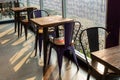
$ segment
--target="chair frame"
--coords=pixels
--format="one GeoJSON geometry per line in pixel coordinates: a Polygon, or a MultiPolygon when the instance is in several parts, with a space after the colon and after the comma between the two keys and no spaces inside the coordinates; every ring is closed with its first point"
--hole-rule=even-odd
{"type": "MultiPolygon", "coordinates": [[[[35,27],[36,28],[35,46],[34,49],[35,49],[35,56],[37,56],[37,42],[38,42],[38,40],[39,40],[39,53],[40,53],[39,56],[41,56],[41,48],[42,48],[42,35],[39,32],[40,27],[37,26],[37,27],[35,27]],[[39,39],[40,37],[41,39],[39,39]]],[[[46,10],[39,10],[39,9],[34,10],[30,13],[30,15],[34,15],[34,16],[32,16],[32,18],[42,17],[42,12],[44,12],[46,14],[46,16],[49,16],[49,13],[46,10]],[[37,13],[37,12],[39,12],[37,13]],[[40,13],[38,14],[38,13],[40,13]]]]}
{"type": "MultiPolygon", "coordinates": [[[[82,38],[83,33],[86,31],[87,33],[87,37],[91,39],[89,40],[88,38],[88,40],[90,51],[90,53],[94,51],[100,50],[99,49],[99,40],[98,42],[99,39],[98,38],[99,34],[98,36],[98,29],[102,29],[106,32],[108,33],[106,28],[102,27],[93,27],[89,28],[82,30],[79,37],[79,41],[81,45],[82,50],[85,57],[86,65],[87,63],[88,71],[87,80],[89,80],[91,73],[93,69],[88,60],[85,49],[83,45],[82,38]],[[97,31],[93,31],[95,32],[93,36],[93,34],[94,33],[90,32],[92,30],[94,30],[92,29],[97,30],[97,31]],[[92,33],[92,37],[90,38],[89,32],[91,35],[92,33]],[[94,41],[90,40],[93,39],[94,38],[94,41]],[[90,42],[91,41],[93,42],[90,42]]],[[[106,36],[106,35],[105,34],[105,36],[106,36]]],[[[103,76],[104,76],[104,75],[103,74],[103,76]]]]}
{"type": "MultiPolygon", "coordinates": [[[[61,67],[62,67],[62,58],[64,57],[63,56],[59,51],[60,50],[60,47],[62,49],[63,48],[64,49],[65,47],[69,46],[69,45],[66,46],[66,45],[57,45],[52,42],[50,42],[50,51],[49,51],[48,66],[50,61],[50,57],[51,57],[51,49],[54,48],[57,51],[57,48],[53,47],[56,46],[59,47],[58,51],[59,53],[57,53],[57,58],[58,58],[58,66],[59,66],[59,77],[61,79],[61,67]],[[59,57],[61,57],[59,58],[59,57]],[[60,60],[59,60],[60,59],[60,60]]],[[[74,23],[73,26],[75,26],[75,22],[77,23],[79,23],[79,28],[78,31],[76,32],[75,37],[76,38],[79,32],[81,27],[81,23],[79,21],[74,21],[73,23],[74,23]]],[[[77,58],[76,58],[76,55],[73,53],[72,54],[75,61],[75,64],[77,65],[77,72],[79,70],[79,65],[78,65],[77,58]]],[[[73,46],[73,44],[70,45],[70,46],[73,46]]],[[[75,38],[74,40],[76,40],[75,38]]],[[[64,51],[64,53],[66,52],[64,51]]],[[[74,29],[74,27],[73,28],[74,29]]],[[[73,33],[72,34],[73,35],[73,33]]],[[[64,35],[65,36],[65,35],[64,35]]],[[[67,36],[67,35],[66,35],[67,36]]],[[[65,42],[66,43],[66,42],[65,42]]],[[[73,49],[72,49],[73,50],[73,49]]],[[[71,51],[70,51],[71,52],[71,51]]]]}

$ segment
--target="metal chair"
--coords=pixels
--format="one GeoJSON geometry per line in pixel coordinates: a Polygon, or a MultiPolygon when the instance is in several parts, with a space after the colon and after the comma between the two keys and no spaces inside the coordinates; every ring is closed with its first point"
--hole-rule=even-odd
{"type": "Polygon", "coordinates": [[[94,74],[98,73],[96,74],[100,76],[99,77],[98,79],[103,80],[107,80],[105,79],[109,77],[105,75],[108,75],[108,73],[105,73],[103,70],[103,73],[100,72],[97,67],[97,63],[96,62],[92,62],[92,58],[91,58],[91,62],[89,58],[91,57],[91,53],[91,52],[99,50],[105,48],[102,38],[105,40],[106,36],[107,38],[108,33],[106,29],[107,28],[99,27],[90,27],[92,28],[88,28],[81,31],[79,38],[81,46],[82,52],[83,53],[85,57],[85,61],[88,67],[88,71],[87,80],[91,79],[90,78],[91,73],[93,72],[94,74]],[[104,35],[105,34],[107,35],[104,35]]]}
{"type": "Polygon", "coordinates": [[[61,74],[62,60],[63,56],[66,52],[66,51],[70,53],[71,53],[72,56],[74,60],[76,65],[77,65],[77,70],[79,70],[79,66],[77,60],[74,48],[74,41],[75,41],[79,31],[81,27],[81,23],[79,21],[75,21],[75,22],[65,24],[63,25],[67,27],[64,27],[64,31],[63,36],[62,38],[60,35],[58,37],[54,37],[50,36],[49,40],[50,38],[50,49],[49,53],[48,64],[49,64],[51,56],[51,49],[54,48],[56,50],[58,63],[59,69],[59,77],[61,80],[61,74]],[[78,30],[74,32],[73,33],[74,29],[74,28],[78,28],[78,30]],[[74,25],[76,24],[79,26],[74,25]]]}
{"type": "Polygon", "coordinates": [[[33,19],[33,15],[30,15],[32,11],[36,9],[37,8],[32,7],[28,7],[28,8],[23,9],[27,11],[27,18],[25,19],[20,20],[21,24],[21,35],[22,33],[22,25],[24,27],[25,35],[25,39],[27,40],[28,31],[29,30],[27,29],[31,27],[30,20],[32,17],[33,19]]]}
{"type": "MultiPolygon", "coordinates": [[[[43,28],[42,28],[39,26],[32,24],[31,25],[33,28],[36,36],[35,37],[35,57],[37,54],[37,48],[38,44],[37,46],[38,42],[39,42],[39,56],[41,56],[42,42],[43,38],[43,28]]],[[[33,15],[32,19],[33,18],[37,18],[47,16],[49,16],[49,13],[45,10],[41,10],[35,9],[37,10],[33,10],[30,14],[30,16],[33,15]]],[[[49,34],[52,34],[50,35],[54,34],[54,29],[53,28],[49,28],[48,30],[49,34]]]]}
{"type": "MultiPolygon", "coordinates": [[[[35,42],[35,57],[37,54],[37,44],[39,40],[39,54],[40,52],[39,56],[41,56],[42,43],[43,37],[43,30],[44,29],[40,28],[40,26],[36,26],[38,25],[34,26],[36,35],[35,42]]],[[[35,18],[47,16],[49,16],[49,13],[45,10],[35,10],[31,13],[35,16],[33,17],[35,18]]],[[[49,29],[49,34],[51,31],[51,34],[53,30],[50,31],[49,29]]]]}

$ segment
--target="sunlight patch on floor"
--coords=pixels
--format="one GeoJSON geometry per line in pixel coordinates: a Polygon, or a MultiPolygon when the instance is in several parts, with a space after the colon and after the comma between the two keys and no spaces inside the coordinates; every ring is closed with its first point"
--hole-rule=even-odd
{"type": "MultiPolygon", "coordinates": [[[[17,41],[12,44],[14,46],[20,44],[24,41],[25,41],[25,36],[20,37],[18,40],[15,40],[17,41]]],[[[33,35],[29,33],[28,36],[28,38],[32,36],[33,35]]]]}
{"type": "Polygon", "coordinates": [[[13,68],[16,73],[20,68],[21,68],[24,63],[25,65],[26,60],[28,59],[31,54],[31,52],[29,53],[23,58],[22,57],[22,61],[21,59],[20,62],[16,65],[15,66],[14,68],[13,68]]]}
{"type": "Polygon", "coordinates": [[[26,64],[30,62],[32,57],[33,58],[35,59],[34,54],[35,54],[34,51],[31,51],[30,54],[29,59],[26,60],[26,64]]]}
{"type": "Polygon", "coordinates": [[[35,42],[34,36],[33,36],[22,45],[25,46],[26,46],[32,43],[33,42],[35,42]]]}
{"type": "Polygon", "coordinates": [[[10,58],[10,63],[13,64],[21,57],[23,56],[25,52],[29,50],[31,47],[29,44],[28,46],[27,46],[23,48],[18,52],[14,53],[16,54],[11,57],[13,58],[10,58]]]}
{"type": "Polygon", "coordinates": [[[14,29],[12,27],[13,30],[7,33],[9,35],[13,33],[14,33],[14,29]]]}
{"type": "Polygon", "coordinates": [[[10,39],[5,39],[7,40],[4,40],[0,43],[3,45],[10,41],[10,39]]]}
{"type": "MultiPolygon", "coordinates": [[[[0,29],[2,29],[10,25],[8,25],[6,26],[6,24],[2,24],[0,25],[0,29]]],[[[11,25],[11,24],[10,24],[11,25]]]]}
{"type": "Polygon", "coordinates": [[[24,40],[25,42],[24,36],[22,37],[17,40],[12,44],[10,45],[15,46],[23,42],[24,40]]]}
{"type": "Polygon", "coordinates": [[[0,29],[2,29],[6,26],[2,26],[1,24],[0,29]]]}
{"type": "Polygon", "coordinates": [[[37,78],[35,76],[27,79],[25,80],[35,80],[37,78]]]}
{"type": "Polygon", "coordinates": [[[13,30],[12,28],[9,29],[0,33],[0,38],[4,36],[13,30]]]}
{"type": "MultiPolygon", "coordinates": [[[[56,66],[49,66],[47,69],[47,71],[43,77],[44,79],[42,80],[49,80],[50,77],[56,66]]],[[[54,77],[56,76],[55,74],[54,77]]]]}

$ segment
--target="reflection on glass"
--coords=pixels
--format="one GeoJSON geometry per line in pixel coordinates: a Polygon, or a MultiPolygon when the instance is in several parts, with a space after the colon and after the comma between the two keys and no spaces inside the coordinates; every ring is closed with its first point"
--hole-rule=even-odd
{"type": "Polygon", "coordinates": [[[13,2],[12,1],[8,2],[6,2],[2,1],[1,3],[0,1],[0,21],[10,20],[13,19],[13,11],[12,13],[11,9],[13,6],[13,2]]]}

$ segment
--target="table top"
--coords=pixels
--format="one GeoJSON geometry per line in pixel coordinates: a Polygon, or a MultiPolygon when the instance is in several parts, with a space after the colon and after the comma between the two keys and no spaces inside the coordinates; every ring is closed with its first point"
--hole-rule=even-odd
{"type": "Polygon", "coordinates": [[[52,27],[54,24],[54,26],[57,25],[69,22],[72,22],[74,20],[72,19],[66,18],[62,18],[62,16],[54,15],[56,16],[50,16],[38,18],[31,19],[32,22],[42,27],[52,27]]]}
{"type": "Polygon", "coordinates": [[[20,11],[24,10],[25,7],[14,7],[12,8],[11,9],[11,10],[16,11],[20,11]]]}
{"type": "Polygon", "coordinates": [[[10,9],[15,12],[26,11],[27,9],[28,8],[34,8],[36,7],[14,7],[10,9]]]}
{"type": "Polygon", "coordinates": [[[120,74],[120,45],[118,46],[117,46],[105,49],[98,51],[92,53],[92,58],[98,60],[99,61],[109,68],[120,74]]]}

